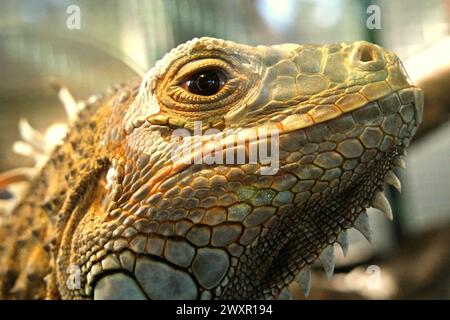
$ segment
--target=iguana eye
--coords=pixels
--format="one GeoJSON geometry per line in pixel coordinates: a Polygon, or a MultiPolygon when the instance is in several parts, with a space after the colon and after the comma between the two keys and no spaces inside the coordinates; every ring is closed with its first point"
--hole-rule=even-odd
{"type": "MultiPolygon", "coordinates": [[[[241,57],[229,56],[224,59],[217,57],[197,57],[188,55],[186,58],[178,60],[172,64],[161,79],[157,82],[156,95],[161,106],[187,116],[186,112],[189,112],[189,117],[206,117],[220,113],[231,108],[236,104],[242,101],[239,98],[248,93],[249,89],[258,84],[256,80],[257,74],[249,71],[241,57]]],[[[207,54],[213,54],[208,51],[207,54]]]]}
{"type": "Polygon", "coordinates": [[[198,95],[205,96],[211,96],[219,92],[225,84],[227,79],[223,71],[216,69],[205,69],[197,72],[191,75],[187,80],[183,82],[181,86],[186,90],[191,93],[198,95]]]}

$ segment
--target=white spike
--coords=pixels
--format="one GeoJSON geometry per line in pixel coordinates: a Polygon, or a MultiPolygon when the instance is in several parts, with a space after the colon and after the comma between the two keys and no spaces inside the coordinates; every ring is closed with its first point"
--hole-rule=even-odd
{"type": "Polygon", "coordinates": [[[386,197],[383,191],[378,191],[380,192],[376,192],[372,200],[372,206],[380,210],[385,214],[386,218],[392,221],[393,219],[392,209],[391,208],[389,202],[386,197]]]}
{"type": "Polygon", "coordinates": [[[44,164],[48,157],[48,156],[55,146],[63,141],[67,131],[67,125],[59,124],[54,124],[48,128],[45,134],[42,133],[31,127],[27,120],[21,119],[19,122],[19,130],[23,141],[18,141],[14,142],[12,148],[15,153],[32,158],[38,167],[44,164]]]}
{"type": "Polygon", "coordinates": [[[299,284],[306,298],[307,297],[308,297],[310,291],[311,285],[311,270],[309,264],[302,269],[298,275],[297,274],[296,280],[299,284]]]}
{"type": "Polygon", "coordinates": [[[12,148],[14,153],[27,157],[31,158],[35,163],[36,164],[41,163],[43,158],[45,158],[45,154],[44,152],[40,150],[36,150],[32,145],[23,141],[16,141],[15,143],[14,141],[12,148]]]}
{"type": "Polygon", "coordinates": [[[16,141],[15,143],[14,141],[12,148],[14,152],[15,153],[23,156],[36,158],[35,157],[35,154],[33,149],[29,144],[22,141],[16,141]]]}
{"type": "Polygon", "coordinates": [[[339,234],[337,241],[339,244],[342,250],[344,256],[347,256],[349,245],[348,233],[346,229],[339,234]]]}
{"type": "Polygon", "coordinates": [[[401,183],[400,181],[393,171],[389,171],[386,175],[385,178],[385,182],[390,185],[394,187],[400,194],[401,192],[401,183]]]}
{"type": "Polygon", "coordinates": [[[58,90],[58,97],[60,101],[63,105],[67,114],[69,121],[73,121],[77,119],[79,110],[80,108],[75,99],[70,92],[66,87],[61,86],[58,90]]]}
{"type": "Polygon", "coordinates": [[[360,232],[361,232],[366,239],[371,243],[372,233],[369,222],[369,217],[366,212],[362,212],[355,221],[353,226],[360,232]]]}
{"type": "Polygon", "coordinates": [[[45,149],[45,139],[43,134],[32,127],[26,119],[20,119],[19,122],[19,131],[22,138],[25,142],[30,144],[33,148],[38,150],[39,151],[44,151],[45,149]]]}
{"type": "Polygon", "coordinates": [[[398,157],[394,159],[394,165],[397,167],[404,169],[406,168],[406,163],[403,157],[398,157]]]}
{"type": "Polygon", "coordinates": [[[329,279],[332,277],[334,270],[335,266],[334,251],[334,246],[330,245],[325,248],[322,252],[319,258],[319,259],[321,263],[324,268],[327,278],[329,279]]]}
{"type": "Polygon", "coordinates": [[[52,151],[55,146],[60,144],[64,141],[63,140],[67,134],[68,129],[68,125],[66,124],[52,124],[46,131],[45,136],[46,148],[46,152],[49,153],[52,151]]]}

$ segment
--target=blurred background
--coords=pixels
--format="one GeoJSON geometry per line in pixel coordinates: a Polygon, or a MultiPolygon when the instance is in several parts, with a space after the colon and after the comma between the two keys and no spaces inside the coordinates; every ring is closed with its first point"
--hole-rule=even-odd
{"type": "MultiPolygon", "coordinates": [[[[252,45],[286,43],[326,43],[361,40],[371,41],[396,52],[404,62],[412,79],[425,90],[425,109],[424,122],[408,152],[407,169],[398,173],[403,185],[402,194],[388,190],[395,218],[393,223],[388,223],[381,213],[370,214],[374,234],[371,245],[357,232],[350,234],[351,245],[348,256],[344,258],[340,250],[336,250],[337,260],[336,275],[328,282],[319,267],[314,272],[310,299],[409,299],[450,299],[450,37],[450,0],[383,0],[373,1],[341,0],[135,0],[128,1],[110,0],[52,0],[32,1],[0,0],[0,172],[31,164],[30,160],[13,153],[11,146],[19,137],[17,124],[20,118],[25,118],[36,128],[43,131],[52,124],[65,121],[65,113],[49,83],[57,81],[67,86],[77,99],[87,99],[91,94],[104,92],[107,87],[122,82],[128,82],[141,75],[171,48],[194,37],[213,36],[252,45]],[[369,29],[365,24],[373,13],[371,4],[380,8],[380,29],[369,29]],[[380,274],[379,285],[368,285],[375,272],[380,274]],[[79,13],[79,24],[71,19],[79,13]]],[[[291,288],[293,298],[303,298],[295,284],[291,288]]]]}

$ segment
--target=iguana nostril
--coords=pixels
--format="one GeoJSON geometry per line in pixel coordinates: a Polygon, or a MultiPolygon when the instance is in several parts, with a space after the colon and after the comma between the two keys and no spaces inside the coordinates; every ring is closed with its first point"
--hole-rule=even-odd
{"type": "Polygon", "coordinates": [[[359,45],[354,52],[353,61],[356,63],[362,63],[364,64],[369,63],[373,63],[377,62],[379,56],[377,51],[375,47],[372,45],[368,43],[364,43],[360,45],[359,45]]]}
{"type": "Polygon", "coordinates": [[[385,64],[384,55],[380,48],[375,45],[369,43],[364,41],[363,41],[356,44],[353,49],[352,53],[350,57],[350,63],[366,71],[374,71],[383,68],[385,64]]]}
{"type": "Polygon", "coordinates": [[[360,51],[360,61],[363,62],[370,62],[376,60],[376,54],[368,47],[363,47],[360,51]]]}

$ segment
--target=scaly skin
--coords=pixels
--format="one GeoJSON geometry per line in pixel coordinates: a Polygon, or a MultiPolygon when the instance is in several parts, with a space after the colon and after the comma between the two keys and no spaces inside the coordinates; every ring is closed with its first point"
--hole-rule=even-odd
{"type": "MultiPolygon", "coordinates": [[[[1,293],[4,298],[149,298],[153,299],[176,298],[258,299],[277,298],[285,287],[353,226],[366,217],[365,209],[372,205],[390,212],[381,192],[386,178],[392,183],[392,171],[422,120],[422,92],[409,82],[398,59],[393,53],[366,42],[320,46],[281,45],[252,47],[212,38],[195,39],[172,50],[146,75],[139,87],[121,87],[119,91],[89,102],[73,123],[64,142],[53,151],[49,160],[33,181],[28,194],[12,215],[9,227],[1,229],[0,237],[6,241],[1,255],[2,269],[1,293]],[[236,136],[248,138],[253,130],[278,130],[280,139],[269,142],[279,157],[279,169],[268,175],[261,172],[261,163],[187,164],[172,161],[172,151],[183,142],[190,141],[190,137],[171,137],[175,130],[184,127],[190,132],[196,127],[194,121],[200,121],[203,133],[209,128],[235,133],[226,138],[215,140],[227,150],[248,151],[258,142],[251,140],[240,147],[230,143],[236,136]],[[206,69],[220,69],[225,79],[219,93],[209,96],[191,94],[183,81],[191,75],[206,69]],[[75,278],[71,268],[80,269],[80,289],[68,286],[75,278]]],[[[202,136],[200,144],[205,152],[208,136],[202,136]]]]}

